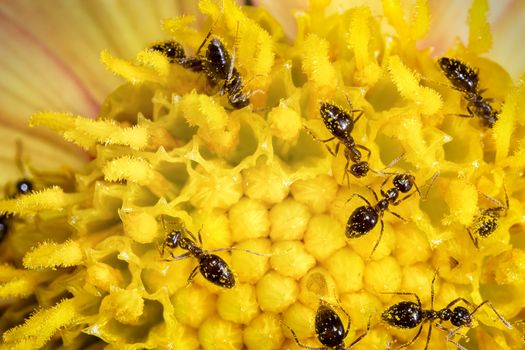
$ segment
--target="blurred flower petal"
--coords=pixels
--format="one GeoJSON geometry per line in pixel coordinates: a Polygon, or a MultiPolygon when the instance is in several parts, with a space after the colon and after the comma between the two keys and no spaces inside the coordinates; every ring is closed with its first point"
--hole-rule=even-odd
{"type": "Polygon", "coordinates": [[[120,79],[111,75],[99,61],[99,54],[102,48],[122,57],[129,57],[151,42],[166,36],[158,25],[163,18],[172,17],[180,13],[196,13],[196,2],[153,0],[146,3],[138,0],[124,1],[112,1],[96,0],[84,1],[56,0],[52,2],[37,2],[29,0],[0,2],[0,39],[4,46],[0,58],[0,123],[5,129],[0,131],[1,141],[4,151],[2,158],[2,179],[20,175],[13,161],[16,139],[22,139],[25,152],[35,166],[53,166],[64,163],[79,164],[78,150],[70,146],[54,134],[27,128],[27,119],[33,113],[44,110],[67,111],[90,117],[96,117],[102,99],[121,83],[120,79]]]}
{"type": "MultiPolygon", "coordinates": [[[[493,49],[486,55],[506,68],[511,75],[516,78],[525,72],[525,50],[515,50],[525,35],[525,28],[523,24],[525,20],[525,2],[513,0],[489,0],[489,21],[493,38],[493,49]]],[[[429,35],[419,43],[421,47],[434,47],[436,55],[441,55],[454,45],[454,40],[459,37],[464,44],[468,42],[468,14],[470,3],[459,1],[430,0],[432,19],[429,35]]]]}

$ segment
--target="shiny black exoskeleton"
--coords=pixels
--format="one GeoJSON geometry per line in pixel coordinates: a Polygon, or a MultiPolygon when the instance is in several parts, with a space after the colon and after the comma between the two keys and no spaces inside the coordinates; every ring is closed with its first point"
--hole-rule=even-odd
{"type": "Polygon", "coordinates": [[[0,241],[1,243],[8,232],[9,228],[9,223],[8,225],[9,218],[6,214],[2,214],[1,216],[0,214],[0,241]]]}
{"type": "Polygon", "coordinates": [[[230,55],[225,46],[218,38],[212,38],[207,45],[205,56],[200,56],[199,52],[206,43],[211,35],[211,30],[198,49],[196,55],[192,57],[182,57],[175,61],[184,67],[192,71],[197,72],[203,71],[206,75],[208,82],[212,87],[222,83],[221,94],[227,94],[230,105],[236,109],[240,109],[245,107],[250,104],[249,96],[243,92],[244,87],[243,80],[239,72],[234,66],[234,58],[230,55]]]}
{"type": "Polygon", "coordinates": [[[150,50],[159,52],[165,55],[168,59],[170,63],[177,63],[181,64],[186,56],[183,48],[181,44],[175,41],[167,41],[160,43],[150,46],[150,50]]]}
{"type": "Polygon", "coordinates": [[[26,179],[20,179],[16,184],[17,195],[20,194],[27,194],[33,191],[33,184],[30,180],[26,179]]]}
{"type": "MultiPolygon", "coordinates": [[[[197,259],[199,264],[193,269],[188,278],[189,285],[199,270],[204,278],[216,285],[220,287],[231,288],[235,286],[235,278],[227,263],[222,258],[215,254],[211,254],[196,244],[196,240],[192,233],[183,227],[182,228],[173,231],[168,234],[162,246],[161,254],[163,255],[166,247],[171,249],[180,248],[189,252],[176,256],[170,251],[171,257],[177,260],[185,258],[191,255],[197,259]],[[190,237],[182,237],[187,234],[190,237]]],[[[199,230],[199,242],[202,247],[202,240],[199,230]]]]}
{"type": "Polygon", "coordinates": [[[227,95],[229,102],[234,108],[239,109],[246,107],[250,103],[248,95],[243,93],[243,81],[241,76],[237,69],[234,66],[234,61],[221,41],[217,38],[212,38],[207,46],[206,55],[204,62],[205,70],[209,80],[213,81],[216,83],[223,82],[221,93],[227,95]]]}
{"type": "Polygon", "coordinates": [[[341,144],[345,147],[344,154],[347,161],[344,171],[345,179],[349,173],[358,178],[366,176],[370,170],[368,162],[371,153],[369,149],[362,145],[356,144],[354,139],[351,134],[355,124],[364,113],[360,110],[352,110],[349,112],[338,106],[327,102],[320,102],[320,115],[325,125],[334,137],[324,140],[319,139],[309,131],[316,141],[326,143],[330,142],[336,139],[339,141],[334,151],[327,146],[328,151],[335,157],[339,150],[341,144]],[[366,151],[368,155],[366,161],[362,160],[362,154],[360,149],[366,151]],[[357,116],[354,117],[354,113],[358,113],[357,116]],[[350,162],[354,163],[350,166],[350,162]]]}
{"type": "Polygon", "coordinates": [[[478,73],[473,69],[464,63],[456,59],[443,57],[438,60],[440,66],[448,80],[451,82],[455,89],[463,93],[464,98],[467,102],[467,110],[469,114],[459,114],[459,116],[466,117],[472,117],[476,116],[482,119],[484,126],[492,128],[498,119],[499,112],[495,110],[489,102],[489,100],[484,98],[481,96],[482,90],[477,89],[479,80],[478,73]]]}
{"type": "MultiPolygon", "coordinates": [[[[167,247],[172,259],[177,260],[183,259],[192,256],[196,258],[199,264],[193,270],[188,278],[189,285],[199,270],[203,277],[217,286],[225,288],[233,288],[235,285],[235,279],[233,273],[226,262],[220,256],[210,253],[220,251],[231,251],[235,250],[242,251],[260,256],[266,255],[249,250],[232,247],[230,248],[221,248],[210,250],[204,250],[202,247],[202,239],[199,229],[198,236],[198,243],[194,235],[188,230],[184,226],[179,219],[172,221],[176,228],[170,231],[167,236],[161,247],[160,252],[162,257],[167,247]],[[180,255],[174,255],[173,250],[178,248],[188,251],[180,255]]],[[[165,228],[164,215],[161,219],[165,228]]]]}
{"type": "Polygon", "coordinates": [[[344,340],[347,336],[350,329],[351,319],[347,312],[343,308],[343,311],[348,318],[348,323],[345,331],[342,320],[335,311],[328,303],[321,301],[316,313],[315,320],[315,330],[318,340],[324,347],[313,347],[301,344],[298,340],[294,331],[289,327],[288,327],[292,333],[297,344],[302,347],[313,350],[327,350],[325,349],[342,350],[349,349],[357,343],[368,333],[370,327],[369,323],[366,331],[355,339],[348,347],[345,347],[344,340]]]}
{"type": "Polygon", "coordinates": [[[408,194],[414,187],[419,193],[414,176],[405,173],[396,175],[393,180],[393,187],[385,191],[382,188],[388,180],[388,178],[384,181],[381,187],[381,194],[382,198],[380,200],[374,190],[371,190],[377,202],[374,206],[364,197],[359,194],[354,194],[367,203],[367,205],[356,208],[348,219],[345,231],[346,237],[351,238],[357,238],[362,236],[371,231],[377,224],[379,220],[381,223],[381,229],[379,237],[372,250],[371,255],[373,254],[379,243],[382,237],[384,228],[382,217],[385,211],[388,211],[399,218],[404,220],[401,216],[389,210],[390,205],[397,205],[411,196],[414,192],[408,194]],[[399,198],[401,193],[407,194],[404,198],[399,198]]]}
{"type": "Polygon", "coordinates": [[[485,209],[477,216],[474,219],[472,224],[467,229],[470,237],[476,248],[479,248],[478,238],[485,238],[492,234],[496,230],[498,223],[499,218],[506,216],[509,208],[509,200],[507,194],[505,190],[505,206],[497,200],[491,197],[484,195],[488,198],[498,204],[498,206],[485,209]]]}
{"type": "Polygon", "coordinates": [[[409,329],[420,327],[413,339],[398,348],[404,348],[414,343],[420,335],[425,322],[429,322],[429,329],[427,335],[425,350],[427,349],[430,339],[433,325],[447,332],[447,340],[455,345],[462,350],[467,350],[453,339],[453,336],[461,329],[465,327],[472,327],[473,315],[481,306],[486,305],[490,307],[506,327],[510,329],[512,327],[496,310],[490,302],[486,300],[474,308],[471,313],[467,308],[461,306],[457,306],[453,309],[451,307],[461,301],[468,305],[469,307],[473,307],[472,303],[461,297],[455,299],[444,308],[440,310],[433,310],[434,296],[434,285],[437,275],[437,270],[432,280],[431,293],[431,304],[430,309],[423,309],[421,302],[417,294],[405,292],[385,293],[383,294],[409,295],[414,296],[418,303],[403,301],[393,305],[383,312],[382,319],[385,323],[398,328],[409,329]],[[441,325],[441,323],[448,321],[456,328],[451,330],[441,325]],[[434,320],[439,322],[434,324],[434,320]]]}

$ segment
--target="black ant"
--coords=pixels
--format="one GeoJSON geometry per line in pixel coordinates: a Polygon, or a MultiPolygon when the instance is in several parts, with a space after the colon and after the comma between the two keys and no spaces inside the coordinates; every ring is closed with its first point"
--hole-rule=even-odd
{"type": "MultiPolygon", "coordinates": [[[[193,269],[188,278],[187,284],[189,285],[199,270],[205,279],[220,287],[231,289],[235,286],[235,280],[234,275],[226,262],[222,258],[217,255],[209,253],[220,251],[231,251],[236,250],[243,251],[260,256],[265,255],[248,250],[233,247],[231,248],[221,248],[210,250],[206,250],[202,248],[202,239],[200,229],[198,232],[198,240],[199,244],[197,245],[197,240],[193,234],[180,223],[177,223],[177,228],[171,231],[167,236],[160,249],[161,256],[164,256],[165,248],[174,249],[178,247],[188,252],[177,256],[171,251],[169,253],[174,260],[180,260],[192,256],[198,260],[198,265],[193,269]]],[[[161,218],[164,226],[164,218],[161,218]]]]}
{"type": "MultiPolygon", "coordinates": [[[[10,198],[15,198],[20,195],[24,195],[30,193],[33,189],[33,184],[30,180],[26,179],[20,179],[16,184],[16,193],[10,198]]],[[[13,215],[7,214],[1,214],[0,217],[0,243],[7,234],[9,230],[9,223],[13,215]]]]}
{"type": "MultiPolygon", "coordinates": [[[[227,94],[230,105],[236,109],[240,109],[245,107],[250,104],[249,96],[243,93],[243,81],[240,74],[234,65],[235,60],[235,56],[230,56],[224,44],[217,38],[215,37],[210,40],[206,50],[206,55],[200,59],[202,63],[203,70],[205,71],[211,85],[215,85],[222,81],[224,82],[221,90],[221,94],[227,94]]],[[[198,53],[208,40],[211,35],[211,29],[197,51],[197,59],[199,59],[198,53]]],[[[196,58],[188,58],[194,60],[196,58]]]]}
{"type": "Polygon", "coordinates": [[[319,341],[324,347],[313,347],[302,344],[298,340],[295,331],[285,324],[285,326],[289,328],[297,344],[304,348],[312,350],[325,350],[329,349],[338,350],[342,350],[349,349],[361,340],[365,336],[367,335],[370,328],[370,319],[366,331],[355,339],[348,347],[345,347],[344,340],[349,333],[351,321],[350,317],[346,311],[341,307],[341,309],[348,318],[348,323],[345,331],[342,320],[331,306],[323,300],[321,300],[315,316],[315,332],[319,341]]]}
{"type": "Polygon", "coordinates": [[[350,135],[356,122],[360,119],[364,112],[361,110],[353,110],[347,111],[337,105],[326,102],[320,102],[320,114],[325,125],[333,137],[323,140],[318,138],[307,129],[308,133],[318,142],[327,143],[337,138],[338,142],[334,151],[327,146],[328,151],[335,157],[339,150],[341,143],[345,148],[344,155],[347,160],[344,171],[344,177],[347,177],[349,173],[358,178],[366,176],[370,170],[368,162],[371,152],[368,148],[362,145],[356,144],[354,138],[350,135]],[[362,160],[362,154],[360,148],[368,153],[366,162],[362,160]],[[354,113],[358,113],[358,115],[354,117],[354,113]],[[354,163],[350,167],[350,161],[354,163]]]}
{"type": "Polygon", "coordinates": [[[151,51],[156,51],[161,53],[165,55],[170,63],[177,63],[181,64],[186,57],[184,50],[181,44],[175,41],[167,41],[152,45],[150,48],[151,51]]]}
{"type": "Polygon", "coordinates": [[[374,207],[366,198],[359,194],[354,194],[349,200],[356,196],[365,201],[367,205],[356,208],[348,219],[345,232],[347,238],[357,238],[369,233],[376,225],[379,220],[381,223],[381,229],[379,237],[374,246],[370,255],[374,253],[382,237],[384,228],[382,217],[386,211],[405,221],[400,215],[389,210],[389,205],[397,205],[411,196],[416,192],[413,192],[399,199],[400,193],[408,193],[415,187],[416,191],[422,196],[415,182],[415,176],[404,173],[395,176],[392,181],[394,186],[386,191],[382,189],[389,178],[386,179],[381,186],[381,199],[379,199],[375,191],[369,187],[377,202],[374,207]]]}
{"type": "Polygon", "coordinates": [[[499,112],[494,110],[490,103],[490,99],[486,99],[481,96],[481,93],[485,90],[478,90],[478,80],[479,82],[478,72],[459,60],[451,58],[443,57],[438,60],[438,62],[445,75],[452,84],[456,90],[462,92],[464,97],[467,101],[467,110],[469,114],[459,114],[459,116],[470,118],[476,116],[482,119],[484,126],[492,128],[498,119],[499,112]]]}
{"type": "Polygon", "coordinates": [[[9,216],[6,214],[1,214],[0,217],[0,242],[2,242],[4,238],[7,234],[9,230],[9,216]]]}
{"type": "Polygon", "coordinates": [[[475,247],[479,249],[478,240],[478,236],[481,238],[485,238],[492,234],[496,229],[498,225],[498,218],[506,216],[509,208],[509,201],[508,196],[505,189],[505,206],[499,201],[489,196],[482,194],[488,199],[498,204],[498,206],[485,209],[477,216],[475,217],[473,222],[470,227],[467,228],[470,237],[475,246],[475,247]]]}
{"type": "Polygon", "coordinates": [[[33,184],[30,180],[26,179],[20,179],[16,184],[17,195],[23,195],[32,192],[33,188],[33,184]]]}
{"type": "Polygon", "coordinates": [[[411,295],[415,297],[418,303],[403,301],[393,305],[383,312],[382,316],[382,320],[388,324],[397,328],[412,329],[419,326],[419,329],[413,339],[398,348],[404,348],[414,343],[420,335],[425,322],[429,322],[429,328],[426,341],[425,350],[427,349],[430,340],[432,328],[434,325],[444,331],[448,332],[446,339],[462,350],[467,350],[452,338],[457,332],[465,327],[472,327],[473,316],[482,306],[486,305],[490,307],[501,321],[507,328],[512,329],[512,327],[496,310],[489,300],[484,301],[475,307],[472,303],[461,297],[459,297],[450,302],[445,308],[438,310],[433,310],[434,296],[434,285],[438,271],[436,271],[432,280],[431,291],[431,304],[430,309],[423,309],[420,298],[415,293],[405,292],[384,293],[382,294],[411,295]],[[450,308],[461,301],[474,310],[471,312],[466,308],[461,306],[457,306],[453,309],[450,308]],[[456,329],[450,330],[440,324],[448,320],[456,329]],[[438,323],[433,323],[438,319],[438,323]]]}

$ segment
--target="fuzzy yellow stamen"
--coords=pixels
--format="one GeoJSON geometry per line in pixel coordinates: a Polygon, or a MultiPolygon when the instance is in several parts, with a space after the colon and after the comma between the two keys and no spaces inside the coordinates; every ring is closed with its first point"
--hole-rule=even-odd
{"type": "Polygon", "coordinates": [[[111,120],[93,120],[65,113],[48,113],[38,113],[32,116],[30,120],[30,126],[46,126],[62,134],[66,140],[73,142],[86,149],[90,149],[98,143],[125,145],[137,150],[142,149],[148,145],[148,131],[144,126],[123,127],[111,120]]]}
{"type": "Polygon", "coordinates": [[[487,18],[489,11],[487,0],[474,0],[469,11],[469,34],[468,49],[475,54],[481,54],[490,50],[492,46],[492,36],[487,18]]]}
{"type": "Polygon", "coordinates": [[[47,189],[12,199],[4,200],[0,200],[0,212],[20,214],[32,214],[46,210],[53,210],[58,211],[62,210],[66,207],[80,201],[83,195],[75,194],[65,194],[62,189],[58,187],[53,187],[48,189],[47,189]]]}
{"type": "Polygon", "coordinates": [[[57,330],[71,323],[78,314],[73,300],[66,299],[51,308],[46,309],[42,309],[33,314],[24,324],[15,328],[11,329],[3,334],[3,341],[12,349],[18,349],[39,348],[43,346],[57,330]]]}
{"type": "Polygon", "coordinates": [[[76,242],[72,241],[68,241],[62,244],[52,243],[43,243],[25,255],[23,261],[24,267],[31,269],[53,268],[60,267],[68,267],[81,264],[83,260],[83,254],[80,245],[76,242]]]}
{"type": "Polygon", "coordinates": [[[435,91],[427,87],[421,86],[419,82],[419,78],[416,74],[403,64],[398,56],[392,56],[389,60],[388,68],[393,81],[396,85],[397,89],[404,98],[409,99],[413,102],[418,110],[425,114],[429,115],[437,113],[442,108],[442,101],[440,95],[435,91]]]}

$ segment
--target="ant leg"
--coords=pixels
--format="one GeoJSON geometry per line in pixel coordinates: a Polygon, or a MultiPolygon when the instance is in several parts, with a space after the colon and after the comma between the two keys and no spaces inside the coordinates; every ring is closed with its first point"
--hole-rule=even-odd
{"type": "Polygon", "coordinates": [[[311,136],[312,136],[313,139],[318,142],[325,143],[329,142],[335,139],[335,137],[333,137],[323,140],[319,138],[315,135],[312,132],[308,127],[304,126],[303,127],[307,133],[311,136]]]}
{"type": "MultiPolygon", "coordinates": [[[[368,188],[372,193],[373,194],[376,201],[379,201],[379,199],[375,191],[369,186],[367,186],[367,190],[368,188]]],[[[370,203],[369,205],[371,206],[370,203]]]]}
{"type": "Polygon", "coordinates": [[[233,74],[235,60],[235,56],[236,46],[235,41],[237,41],[239,29],[239,22],[237,22],[236,33],[235,39],[234,41],[233,50],[231,58],[230,65],[227,77],[226,78],[226,82],[230,82],[232,78],[233,74]]]}
{"type": "Polygon", "coordinates": [[[354,198],[356,196],[360,198],[367,203],[368,206],[372,206],[370,202],[363,196],[359,194],[355,193],[345,202],[348,202],[354,198]]]}
{"type": "Polygon", "coordinates": [[[408,222],[408,220],[407,220],[400,215],[392,211],[388,210],[389,213],[395,216],[405,222],[408,222]]]}
{"type": "Polygon", "coordinates": [[[357,337],[346,349],[349,349],[357,343],[365,336],[367,335],[370,329],[371,317],[370,315],[367,325],[367,327],[364,333],[357,337]]]}
{"type": "MultiPolygon", "coordinates": [[[[474,304],[465,299],[461,297],[458,297],[449,303],[446,307],[446,308],[450,308],[454,305],[461,301],[462,301],[468,306],[472,308],[474,307],[474,304]]],[[[480,305],[482,305],[481,303],[480,305]]]]}
{"type": "Polygon", "coordinates": [[[461,345],[456,341],[452,338],[457,334],[464,338],[469,339],[469,337],[463,334],[457,332],[464,328],[463,326],[457,327],[457,328],[453,330],[449,330],[449,329],[439,324],[435,325],[442,330],[447,332],[446,340],[451,343],[455,345],[458,349],[463,350],[467,350],[467,348],[466,348],[461,345]]]}
{"type": "Polygon", "coordinates": [[[504,319],[501,315],[495,308],[489,300],[485,300],[474,309],[470,314],[471,317],[474,313],[475,313],[484,305],[485,305],[489,306],[496,315],[501,321],[508,329],[512,329],[513,328],[509,322],[504,319]]]}
{"type": "Polygon", "coordinates": [[[431,284],[431,309],[433,309],[433,305],[435,296],[435,281],[437,277],[439,269],[436,269],[436,270],[433,277],[431,284]]]}
{"type": "Polygon", "coordinates": [[[187,287],[191,284],[191,283],[194,278],[198,272],[199,265],[197,265],[192,271],[189,276],[187,280],[186,288],[187,287]]]}
{"type": "Polygon", "coordinates": [[[174,261],[181,260],[187,258],[191,256],[191,253],[189,252],[179,255],[176,256],[171,252],[170,251],[171,259],[166,259],[162,261],[174,261]]]}
{"type": "Polygon", "coordinates": [[[299,342],[299,341],[294,330],[283,322],[281,320],[281,323],[289,329],[293,336],[295,340],[295,341],[300,347],[312,350],[323,350],[326,348],[322,347],[324,348],[311,347],[303,344],[299,342]]]}
{"type": "Polygon", "coordinates": [[[401,345],[398,349],[404,348],[409,346],[415,342],[420,335],[423,327],[423,325],[422,324],[419,328],[418,332],[416,334],[413,338],[413,339],[406,343],[401,345]]]}
{"type": "Polygon", "coordinates": [[[367,162],[370,158],[371,154],[371,150],[364,146],[359,144],[356,144],[356,147],[359,148],[360,148],[366,152],[367,152],[367,162]]]}
{"type": "Polygon", "coordinates": [[[467,231],[474,245],[478,250],[479,248],[479,246],[477,237],[474,237],[474,236],[471,231],[470,228],[467,228],[467,231]]]}
{"type": "Polygon", "coordinates": [[[378,246],[381,240],[383,234],[384,228],[384,224],[382,219],[381,222],[381,228],[379,236],[369,256],[369,260],[373,254],[378,246]]]}
{"type": "Polygon", "coordinates": [[[355,125],[356,122],[364,115],[364,111],[362,110],[351,110],[352,113],[360,112],[359,113],[356,118],[353,119],[353,124],[355,125]]]}
{"type": "Polygon", "coordinates": [[[427,335],[426,344],[424,350],[427,350],[428,349],[428,345],[431,337],[432,329],[432,324],[433,323],[429,322],[429,329],[427,333],[427,335]]]}
{"type": "Polygon", "coordinates": [[[268,256],[272,256],[272,254],[268,254],[256,252],[251,250],[234,247],[229,247],[231,248],[218,248],[210,250],[206,250],[207,253],[211,253],[221,251],[241,251],[245,252],[259,256],[264,256],[262,257],[268,256]]]}
{"type": "MultiPolygon", "coordinates": [[[[409,194],[405,196],[394,202],[392,202],[392,205],[396,205],[395,206],[399,204],[405,200],[409,198],[415,193],[417,192],[412,192],[412,193],[409,194]]],[[[417,191],[420,195],[421,197],[421,195],[418,188],[417,189],[417,185],[416,187],[417,191]]]]}

